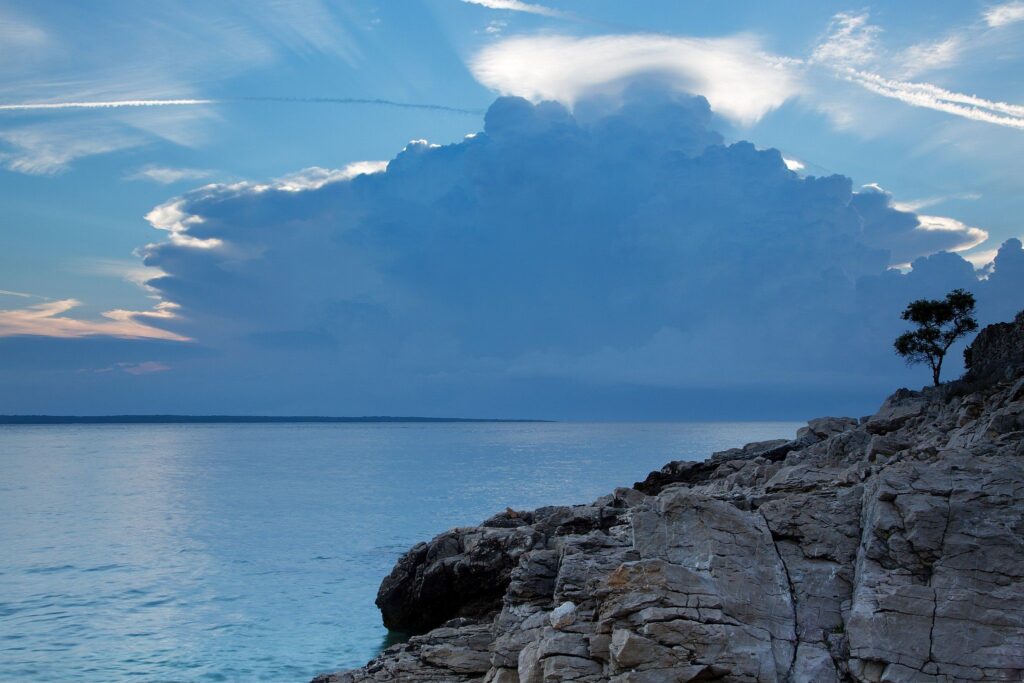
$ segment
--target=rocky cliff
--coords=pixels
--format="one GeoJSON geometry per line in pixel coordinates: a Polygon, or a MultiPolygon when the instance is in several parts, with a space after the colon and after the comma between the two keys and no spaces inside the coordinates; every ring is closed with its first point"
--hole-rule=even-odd
{"type": "Polygon", "coordinates": [[[620,489],[587,505],[547,507],[527,512],[507,510],[476,527],[455,529],[410,549],[382,584],[377,602],[389,628],[422,634],[389,648],[361,669],[319,676],[316,683],[358,683],[372,681],[484,681],[490,683],[535,683],[561,681],[634,683],[720,681],[780,682],[899,681],[1024,681],[1024,313],[1011,323],[985,328],[967,354],[970,370],[963,380],[918,392],[900,389],[869,419],[827,418],[812,420],[793,440],[757,443],[719,453],[704,462],[672,462],[632,487],[620,489]]]}

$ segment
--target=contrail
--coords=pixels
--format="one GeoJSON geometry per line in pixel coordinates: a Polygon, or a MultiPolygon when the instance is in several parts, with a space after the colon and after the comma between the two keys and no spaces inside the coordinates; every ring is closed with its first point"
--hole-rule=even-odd
{"type": "Polygon", "coordinates": [[[1024,105],[988,100],[976,96],[950,91],[928,83],[907,82],[884,78],[877,74],[852,69],[848,69],[839,73],[848,80],[876,94],[901,101],[914,106],[931,109],[970,119],[1018,129],[1024,129],[1024,105]]]}
{"type": "Polygon", "coordinates": [[[49,297],[16,291],[0,289],[0,296],[10,296],[22,298],[39,299],[48,301],[52,300],[49,297]]]}
{"type": "Polygon", "coordinates": [[[203,99],[148,99],[140,100],[92,101],[44,103],[0,104],[0,110],[15,111],[77,109],[137,107],[184,106],[214,104],[217,100],[203,99]]]}
{"type": "Polygon", "coordinates": [[[480,115],[484,110],[463,108],[437,104],[424,104],[378,99],[324,97],[283,97],[257,96],[216,99],[148,99],[97,101],[76,101],[68,102],[0,104],[0,111],[32,111],[78,109],[93,109],[149,107],[189,106],[220,104],[236,102],[267,102],[374,105],[411,109],[429,110],[471,115],[480,115]]]}
{"type": "Polygon", "coordinates": [[[402,108],[440,111],[471,115],[479,115],[485,112],[479,109],[472,109],[427,103],[413,103],[381,99],[348,98],[328,97],[282,97],[258,96],[256,97],[248,97],[232,98],[224,101],[272,102],[291,103],[316,103],[341,104],[381,105],[402,108]]]}

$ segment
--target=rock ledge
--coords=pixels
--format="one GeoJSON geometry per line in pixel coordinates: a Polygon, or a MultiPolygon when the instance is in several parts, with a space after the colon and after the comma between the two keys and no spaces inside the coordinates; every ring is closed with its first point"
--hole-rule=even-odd
{"type": "Polygon", "coordinates": [[[898,390],[870,419],[824,418],[813,420],[791,441],[762,442],[718,453],[703,462],[672,462],[631,488],[622,488],[589,504],[502,512],[477,527],[454,529],[409,550],[382,584],[377,603],[389,628],[424,634],[389,648],[361,669],[318,676],[316,683],[399,681],[542,683],[562,681],[632,683],[719,681],[796,683],[1024,680],[1024,314],[1013,322],[983,329],[969,353],[970,372],[964,380],[920,392],[898,390]]]}

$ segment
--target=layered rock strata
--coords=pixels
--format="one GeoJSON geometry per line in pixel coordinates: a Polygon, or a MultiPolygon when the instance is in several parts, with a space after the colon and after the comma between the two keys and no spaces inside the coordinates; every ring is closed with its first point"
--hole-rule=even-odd
{"type": "Polygon", "coordinates": [[[971,370],[964,380],[919,392],[899,390],[872,417],[814,419],[791,440],[765,442],[717,453],[704,462],[672,462],[630,488],[621,488],[587,505],[555,506],[524,512],[508,510],[475,527],[454,529],[409,550],[382,584],[377,601],[388,627],[422,634],[387,649],[361,669],[319,676],[316,683],[407,681],[510,683],[587,682],[636,683],[718,681],[773,683],[1012,681],[1024,681],[1024,315],[1013,323],[985,328],[967,354],[971,370]]]}

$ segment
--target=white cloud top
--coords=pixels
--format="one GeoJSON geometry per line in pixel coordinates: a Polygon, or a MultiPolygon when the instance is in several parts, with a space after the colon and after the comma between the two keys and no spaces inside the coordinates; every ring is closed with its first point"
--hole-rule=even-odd
{"type": "Polygon", "coordinates": [[[471,60],[471,70],[481,83],[503,94],[521,96],[533,101],[554,100],[570,105],[587,96],[620,93],[633,79],[651,77],[678,91],[704,95],[715,111],[740,124],[752,124],[800,92],[800,81],[790,61],[765,53],[756,39],[748,36],[710,39],[637,34],[580,38],[565,36],[535,36],[510,38],[485,48],[471,60]]]}

